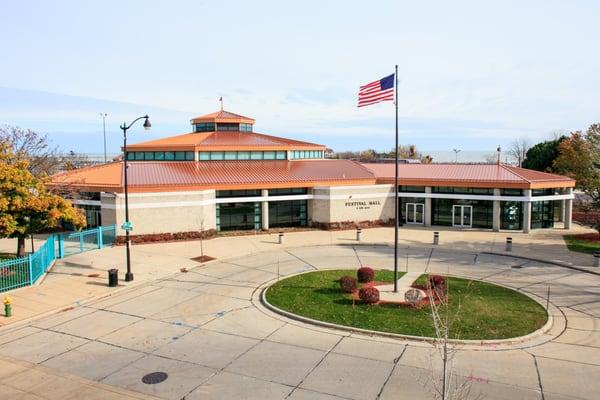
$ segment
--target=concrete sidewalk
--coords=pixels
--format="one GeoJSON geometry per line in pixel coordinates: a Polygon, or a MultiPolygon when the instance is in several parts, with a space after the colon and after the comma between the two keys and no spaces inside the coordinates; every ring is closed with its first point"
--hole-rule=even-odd
{"type": "MultiPolygon", "coordinates": [[[[199,241],[139,245],[132,246],[132,269],[136,279],[130,283],[123,282],[125,254],[125,247],[115,247],[78,254],[58,261],[48,274],[35,286],[12,291],[0,296],[9,295],[13,300],[13,316],[9,319],[0,317],[0,326],[14,323],[75,306],[92,299],[110,295],[123,288],[178,273],[181,268],[191,268],[200,264],[190,259],[201,256],[199,241]],[[107,270],[111,268],[118,268],[121,279],[119,288],[107,288],[107,270]]],[[[432,247],[432,231],[440,231],[440,244],[435,248],[453,251],[465,251],[473,253],[492,252],[537,258],[548,261],[559,261],[592,271],[592,256],[568,251],[562,236],[567,232],[559,229],[535,231],[529,235],[516,232],[496,232],[472,230],[458,230],[440,227],[430,228],[406,226],[400,228],[400,245],[403,249],[432,247]],[[505,253],[505,241],[508,236],[513,237],[513,252],[505,253]]],[[[318,245],[356,245],[355,230],[341,231],[313,231],[286,233],[283,245],[279,245],[277,232],[233,237],[220,237],[203,242],[204,253],[221,260],[276,250],[318,245]]],[[[364,229],[360,244],[393,244],[393,228],[364,229]]],[[[0,243],[0,249],[9,249],[17,247],[12,239],[2,239],[0,243]]],[[[576,226],[568,233],[583,233],[591,230],[576,226]]]]}
{"type": "MultiPolygon", "coordinates": [[[[250,399],[297,400],[303,399],[388,400],[401,398],[432,399],[428,389],[440,368],[439,354],[427,343],[328,329],[298,322],[266,310],[260,303],[260,287],[281,277],[307,271],[343,268],[352,273],[362,265],[386,270],[393,268],[393,249],[386,245],[358,245],[346,244],[289,247],[273,245],[271,251],[219,260],[141,284],[104,299],[29,322],[0,329],[0,356],[27,361],[26,371],[15,373],[0,381],[1,386],[28,392],[28,398],[58,398],[46,396],[70,385],[60,378],[74,375],[106,385],[171,400],[191,399],[250,399]],[[141,378],[157,371],[168,373],[168,380],[156,385],[144,384],[141,378]],[[57,387],[47,389],[46,383],[55,376],[57,387]]],[[[414,246],[408,248],[404,245],[399,251],[403,261],[407,253],[409,270],[437,274],[448,273],[508,286],[535,296],[545,297],[549,288],[551,293],[550,311],[554,322],[549,331],[521,342],[493,344],[479,343],[457,346],[453,366],[455,376],[465,382],[473,382],[473,395],[481,394],[487,399],[596,399],[599,388],[597,377],[600,371],[600,277],[551,265],[442,247],[414,246]]],[[[168,245],[168,250],[174,252],[171,265],[197,252],[189,243],[168,245]]],[[[169,257],[164,246],[137,246],[137,257],[169,257]]],[[[116,398],[97,394],[79,398],[116,398]]],[[[132,400],[127,392],[122,397],[132,400]]]]}
{"type": "Polygon", "coordinates": [[[5,357],[0,357],[0,399],[12,400],[19,399],[73,400],[77,399],[124,400],[158,399],[155,397],[100,383],[55,370],[41,365],[5,357]]]}

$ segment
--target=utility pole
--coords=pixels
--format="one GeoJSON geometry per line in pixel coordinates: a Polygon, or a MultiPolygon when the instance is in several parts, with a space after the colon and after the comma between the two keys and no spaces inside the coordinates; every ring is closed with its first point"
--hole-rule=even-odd
{"type": "Polygon", "coordinates": [[[103,120],[103,131],[104,149],[104,163],[107,163],[107,150],[106,135],[105,122],[107,115],[106,113],[100,113],[100,115],[103,120]]]}
{"type": "Polygon", "coordinates": [[[453,149],[453,150],[455,153],[455,163],[457,163],[458,157],[458,153],[462,151],[459,149],[453,149]]]}

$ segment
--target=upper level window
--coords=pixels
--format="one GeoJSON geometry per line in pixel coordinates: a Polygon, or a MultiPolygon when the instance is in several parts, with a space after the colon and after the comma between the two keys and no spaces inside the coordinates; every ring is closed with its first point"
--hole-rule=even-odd
{"type": "Polygon", "coordinates": [[[217,123],[217,130],[220,131],[240,131],[240,124],[236,123],[217,123]]]}
{"type": "Polygon", "coordinates": [[[501,189],[501,195],[504,196],[522,196],[523,194],[523,190],[521,189],[501,189]]]}
{"type": "Polygon", "coordinates": [[[532,189],[532,196],[541,196],[554,195],[555,190],[551,188],[546,188],[548,189],[532,189]]]}
{"type": "Polygon", "coordinates": [[[399,191],[404,192],[415,192],[424,193],[425,191],[425,187],[423,186],[408,186],[402,185],[404,186],[399,186],[399,191]]]}
{"type": "Polygon", "coordinates": [[[286,160],[286,151],[228,151],[224,152],[220,151],[215,151],[209,152],[205,151],[201,151],[198,158],[200,161],[217,160],[286,160]]]}
{"type": "Polygon", "coordinates": [[[460,194],[486,195],[493,195],[493,188],[474,188],[452,187],[444,187],[440,186],[438,187],[432,187],[432,192],[437,193],[460,194]]]}
{"type": "Polygon", "coordinates": [[[188,151],[175,151],[177,152],[169,151],[153,151],[141,152],[127,152],[127,160],[138,161],[194,161],[194,152],[188,151]]]}
{"type": "Polygon", "coordinates": [[[323,158],[323,151],[317,150],[292,150],[294,151],[290,151],[290,158],[293,159],[316,159],[323,158]]]}
{"type": "Polygon", "coordinates": [[[252,132],[252,124],[244,123],[240,123],[239,130],[241,131],[248,132],[252,132]]]}
{"type": "Polygon", "coordinates": [[[215,131],[215,123],[209,122],[203,122],[199,123],[195,123],[195,132],[210,132],[215,131]]]}

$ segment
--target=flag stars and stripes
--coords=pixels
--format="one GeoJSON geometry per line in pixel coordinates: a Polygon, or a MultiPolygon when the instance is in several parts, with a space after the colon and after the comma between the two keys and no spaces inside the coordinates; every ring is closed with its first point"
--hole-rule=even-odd
{"type": "Polygon", "coordinates": [[[359,88],[358,103],[358,107],[361,107],[385,101],[394,101],[394,94],[395,73],[376,81],[364,85],[359,88]]]}

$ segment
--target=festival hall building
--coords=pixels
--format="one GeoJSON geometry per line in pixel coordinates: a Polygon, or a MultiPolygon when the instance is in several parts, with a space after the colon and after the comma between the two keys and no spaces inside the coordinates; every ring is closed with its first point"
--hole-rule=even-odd
{"type": "MultiPolygon", "coordinates": [[[[328,229],[360,226],[394,225],[394,164],[370,163],[324,158],[326,146],[253,132],[255,119],[222,110],[192,119],[192,132],[127,146],[129,205],[133,239],[151,239],[167,234],[191,237],[223,231],[260,230],[287,227],[313,227],[328,229]]],[[[403,224],[528,232],[532,229],[553,227],[558,220],[565,229],[570,229],[574,181],[567,177],[500,164],[410,164],[399,164],[399,208],[403,224]]],[[[61,173],[53,177],[53,184],[66,185],[80,193],[74,203],[84,209],[90,226],[116,224],[120,227],[124,221],[124,187],[123,162],[119,161],[61,173]]]]}

